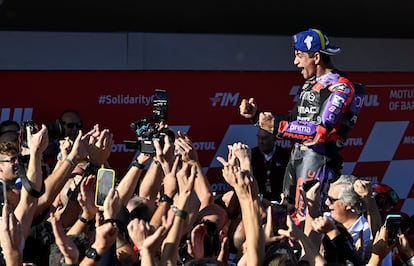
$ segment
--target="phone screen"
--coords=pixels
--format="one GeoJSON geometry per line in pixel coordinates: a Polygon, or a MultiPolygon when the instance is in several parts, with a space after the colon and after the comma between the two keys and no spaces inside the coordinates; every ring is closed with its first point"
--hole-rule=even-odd
{"type": "Polygon", "coordinates": [[[287,229],[286,221],[287,217],[288,214],[286,205],[280,204],[273,204],[271,205],[272,209],[272,213],[273,223],[274,233],[277,234],[277,230],[280,229],[287,229]]]}
{"type": "Polygon", "coordinates": [[[98,207],[103,207],[104,201],[110,190],[110,189],[114,187],[115,179],[115,171],[112,169],[104,168],[100,168],[97,173],[96,185],[95,200],[95,205],[98,207]]]}
{"type": "Polygon", "coordinates": [[[167,91],[165,90],[160,89],[156,89],[154,90],[153,101],[153,114],[154,118],[156,121],[163,120],[167,120],[168,116],[168,98],[167,91]]]}
{"type": "Polygon", "coordinates": [[[303,188],[305,192],[309,191],[309,189],[315,185],[315,184],[319,182],[319,180],[315,179],[308,181],[307,182],[303,184],[303,188]]]}
{"type": "Polygon", "coordinates": [[[401,219],[402,219],[401,215],[399,214],[389,214],[388,216],[387,214],[385,221],[385,225],[387,229],[387,233],[388,243],[390,245],[396,244],[397,242],[397,237],[400,230],[401,219]]]}

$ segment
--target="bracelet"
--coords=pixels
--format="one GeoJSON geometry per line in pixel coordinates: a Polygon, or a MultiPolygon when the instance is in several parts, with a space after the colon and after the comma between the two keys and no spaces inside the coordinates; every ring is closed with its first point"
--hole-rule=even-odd
{"type": "Polygon", "coordinates": [[[132,164],[132,166],[137,167],[139,169],[144,169],[145,168],[145,164],[142,164],[137,161],[139,160],[134,160],[132,164]]]}
{"type": "Polygon", "coordinates": [[[64,160],[65,161],[69,163],[70,165],[74,167],[75,165],[76,164],[72,161],[74,160],[72,160],[67,157],[65,157],[64,160]]]}
{"type": "Polygon", "coordinates": [[[83,223],[87,225],[92,225],[94,221],[94,219],[90,220],[86,219],[87,218],[82,217],[82,212],[80,215],[79,213],[78,219],[83,223]]]}
{"type": "Polygon", "coordinates": [[[30,181],[28,180],[27,176],[23,175],[24,176],[21,176],[22,185],[24,188],[32,197],[37,198],[41,197],[45,192],[45,184],[46,183],[42,182],[42,186],[40,191],[38,191],[34,189],[33,188],[30,181]]]}
{"type": "Polygon", "coordinates": [[[107,223],[118,224],[117,220],[112,218],[107,218],[109,219],[104,219],[101,224],[102,225],[107,223]]]}
{"type": "Polygon", "coordinates": [[[133,249],[137,254],[140,254],[141,249],[142,251],[142,246],[140,249],[136,244],[135,246],[134,244],[133,249]]]}
{"type": "Polygon", "coordinates": [[[159,202],[166,202],[170,204],[170,205],[173,204],[173,199],[168,196],[165,194],[164,194],[160,197],[159,202]]]}
{"type": "Polygon", "coordinates": [[[172,206],[172,209],[175,215],[176,216],[180,217],[184,219],[186,218],[188,214],[187,211],[183,210],[181,210],[175,206],[172,206]]]}

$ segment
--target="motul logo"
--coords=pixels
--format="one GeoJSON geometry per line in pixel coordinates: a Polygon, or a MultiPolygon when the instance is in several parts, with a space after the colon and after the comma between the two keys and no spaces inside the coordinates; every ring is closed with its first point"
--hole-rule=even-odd
{"type": "Polygon", "coordinates": [[[33,119],[32,118],[33,108],[1,108],[0,120],[2,121],[7,120],[13,120],[17,122],[25,121],[33,119]]]}
{"type": "Polygon", "coordinates": [[[348,138],[345,143],[346,146],[361,146],[363,145],[363,141],[362,138],[348,138]]]}
{"type": "Polygon", "coordinates": [[[363,103],[365,107],[368,107],[379,106],[378,95],[372,94],[374,95],[366,95],[364,100],[363,103]]]}
{"type": "Polygon", "coordinates": [[[403,142],[405,144],[414,144],[414,136],[405,136],[403,142]]]}

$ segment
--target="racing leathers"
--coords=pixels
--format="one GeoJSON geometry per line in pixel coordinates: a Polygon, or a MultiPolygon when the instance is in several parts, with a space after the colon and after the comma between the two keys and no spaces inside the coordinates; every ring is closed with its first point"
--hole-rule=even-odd
{"type": "Polygon", "coordinates": [[[299,99],[291,112],[289,116],[279,115],[274,115],[275,121],[279,122],[278,129],[275,125],[274,132],[278,138],[291,140],[294,144],[291,153],[289,162],[285,172],[283,187],[283,193],[288,202],[295,205],[297,213],[304,215],[305,206],[299,189],[306,183],[312,180],[319,180],[321,187],[321,209],[325,200],[330,183],[338,178],[341,172],[343,160],[339,152],[344,146],[347,137],[354,126],[362,106],[364,87],[360,84],[355,84],[345,77],[339,71],[332,71],[320,77],[307,80],[302,87],[299,99]]]}

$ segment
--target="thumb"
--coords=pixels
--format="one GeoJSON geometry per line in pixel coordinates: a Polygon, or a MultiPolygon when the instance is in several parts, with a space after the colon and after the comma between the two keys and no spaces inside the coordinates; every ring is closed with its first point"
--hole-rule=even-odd
{"type": "Polygon", "coordinates": [[[187,248],[187,252],[190,256],[194,257],[194,253],[192,248],[192,244],[190,240],[186,240],[187,248]]]}
{"type": "Polygon", "coordinates": [[[223,157],[219,156],[215,158],[224,166],[226,166],[228,163],[223,157]]]}

